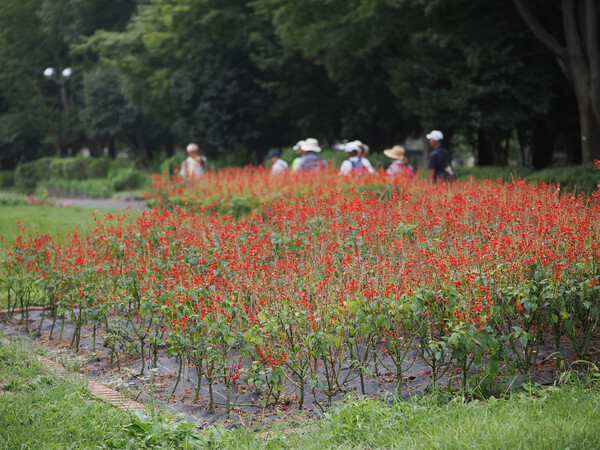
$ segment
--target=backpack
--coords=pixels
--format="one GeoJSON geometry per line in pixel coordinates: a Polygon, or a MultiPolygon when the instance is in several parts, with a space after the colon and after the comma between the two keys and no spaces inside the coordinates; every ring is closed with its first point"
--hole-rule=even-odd
{"type": "Polygon", "coordinates": [[[361,158],[360,158],[356,160],[350,160],[351,166],[352,166],[351,173],[354,174],[360,174],[367,173],[367,168],[363,163],[361,158]]]}
{"type": "Polygon", "coordinates": [[[308,170],[306,171],[314,170],[318,170],[326,167],[326,163],[319,156],[314,153],[307,153],[301,160],[297,170],[308,170]]]}
{"type": "Polygon", "coordinates": [[[360,159],[358,159],[354,161],[350,160],[350,164],[352,164],[352,172],[365,172],[367,169],[363,163],[362,164],[362,159],[358,158],[360,159]]]}
{"type": "Polygon", "coordinates": [[[415,176],[415,173],[411,165],[407,164],[403,167],[402,172],[402,176],[404,176],[408,178],[411,178],[415,176]]]}

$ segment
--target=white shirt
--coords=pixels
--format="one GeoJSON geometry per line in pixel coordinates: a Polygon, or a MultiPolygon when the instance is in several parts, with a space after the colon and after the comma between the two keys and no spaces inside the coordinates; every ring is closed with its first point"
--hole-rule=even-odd
{"type": "Polygon", "coordinates": [[[289,166],[284,160],[280,159],[279,159],[272,165],[272,169],[271,173],[274,175],[282,173],[288,170],[289,166]]]}
{"type": "Polygon", "coordinates": [[[200,164],[198,157],[194,158],[190,156],[181,164],[179,175],[184,178],[187,177],[192,179],[196,179],[196,180],[200,178],[204,172],[204,168],[200,164]]]}
{"type": "Polygon", "coordinates": [[[356,156],[351,157],[343,162],[340,168],[340,175],[348,175],[352,173],[352,162],[356,162],[360,161],[366,170],[370,173],[375,173],[375,170],[367,159],[356,156]]]}

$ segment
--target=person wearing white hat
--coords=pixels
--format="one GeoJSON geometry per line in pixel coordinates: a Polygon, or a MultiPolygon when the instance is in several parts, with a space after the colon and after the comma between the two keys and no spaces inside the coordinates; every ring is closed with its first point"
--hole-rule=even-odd
{"type": "Polygon", "coordinates": [[[396,145],[391,148],[384,150],[384,154],[393,160],[392,164],[388,168],[386,171],[387,174],[393,177],[397,177],[401,176],[411,178],[415,175],[414,170],[408,163],[406,156],[406,152],[405,148],[399,145],[396,145]]]}
{"type": "Polygon", "coordinates": [[[343,162],[340,169],[339,175],[347,175],[365,173],[376,173],[369,161],[360,155],[361,149],[360,141],[354,141],[344,145],[343,149],[349,158],[343,162]]]}
{"type": "Polygon", "coordinates": [[[299,156],[292,163],[292,171],[305,171],[316,170],[327,167],[325,161],[316,154],[322,150],[317,139],[311,138],[307,138],[306,140],[300,141],[294,146],[299,156]]]}
{"type": "Polygon", "coordinates": [[[190,179],[197,180],[201,177],[204,172],[204,166],[206,162],[206,158],[198,155],[199,149],[198,145],[194,143],[190,143],[186,149],[188,154],[188,158],[182,162],[179,174],[181,177],[190,179]]]}
{"type": "Polygon", "coordinates": [[[433,150],[430,155],[428,164],[429,174],[429,180],[433,183],[440,181],[444,182],[450,180],[453,176],[451,165],[452,159],[451,154],[442,146],[443,134],[440,130],[433,130],[426,135],[430,146],[433,150]]]}
{"type": "Polygon", "coordinates": [[[301,158],[304,153],[302,149],[302,144],[304,143],[303,139],[295,144],[293,148],[296,152],[298,156],[293,160],[291,166],[291,171],[295,173],[298,169],[301,159],[301,158]]]}

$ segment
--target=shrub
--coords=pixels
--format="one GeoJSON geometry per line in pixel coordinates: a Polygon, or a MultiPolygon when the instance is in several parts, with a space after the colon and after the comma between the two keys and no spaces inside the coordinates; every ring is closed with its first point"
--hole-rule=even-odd
{"type": "Polygon", "coordinates": [[[57,177],[72,180],[83,180],[88,178],[86,169],[88,158],[78,157],[74,158],[58,158],[51,161],[50,166],[50,175],[53,177],[57,177]]]}
{"type": "Polygon", "coordinates": [[[159,165],[160,173],[168,172],[168,174],[172,174],[177,171],[178,171],[180,166],[181,162],[185,159],[186,155],[179,153],[175,153],[175,154],[166,159],[159,165]]]}
{"type": "Polygon", "coordinates": [[[120,169],[111,180],[115,191],[120,191],[138,189],[144,187],[148,180],[148,177],[145,172],[139,170],[134,168],[129,168],[125,169],[120,169]]]}
{"type": "Polygon", "coordinates": [[[113,160],[110,168],[107,175],[110,178],[114,177],[120,170],[125,169],[133,169],[137,166],[134,160],[127,158],[118,158],[113,160]]]}
{"type": "Polygon", "coordinates": [[[25,197],[22,195],[11,193],[0,193],[0,205],[5,206],[10,206],[25,205],[28,203],[25,197]]]}
{"type": "Polygon", "coordinates": [[[87,178],[103,178],[107,177],[111,166],[113,162],[108,158],[88,158],[86,166],[86,172],[87,178]]]}
{"type": "Polygon", "coordinates": [[[84,196],[94,198],[110,198],[114,193],[113,183],[110,179],[97,178],[93,178],[85,180],[72,180],[61,178],[53,177],[41,183],[42,187],[46,189],[54,196],[84,196]]]}
{"type": "Polygon", "coordinates": [[[47,177],[53,158],[46,157],[48,158],[42,158],[38,160],[18,164],[15,171],[15,186],[20,193],[30,194],[34,192],[39,181],[47,177]]]}
{"type": "Polygon", "coordinates": [[[488,179],[496,181],[496,180],[500,179],[504,181],[510,181],[519,178],[524,178],[533,173],[534,169],[527,167],[490,166],[464,167],[454,167],[455,176],[459,180],[466,180],[472,177],[479,180],[488,179]]]}
{"type": "Polygon", "coordinates": [[[525,178],[530,181],[542,181],[548,184],[555,184],[559,183],[562,192],[570,192],[583,193],[587,195],[596,190],[600,181],[600,173],[597,169],[594,163],[590,163],[584,165],[555,168],[549,168],[541,171],[533,172],[525,178]]]}

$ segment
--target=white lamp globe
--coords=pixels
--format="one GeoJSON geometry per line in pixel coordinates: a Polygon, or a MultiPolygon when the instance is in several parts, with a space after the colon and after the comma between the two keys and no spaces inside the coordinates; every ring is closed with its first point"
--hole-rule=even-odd
{"type": "Polygon", "coordinates": [[[56,74],[55,68],[49,67],[45,69],[43,73],[45,77],[49,79],[53,78],[56,74]]]}

